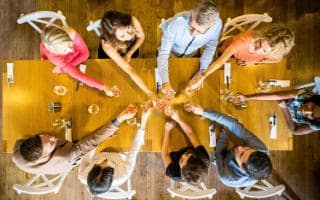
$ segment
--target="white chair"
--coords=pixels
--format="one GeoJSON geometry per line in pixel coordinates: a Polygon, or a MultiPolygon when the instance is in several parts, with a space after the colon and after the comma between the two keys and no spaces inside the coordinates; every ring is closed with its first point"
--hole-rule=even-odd
{"type": "Polygon", "coordinates": [[[97,20],[93,22],[92,20],[90,21],[88,26],[87,27],[87,31],[89,32],[93,30],[94,30],[98,37],[100,38],[101,35],[100,28],[101,19],[97,20]]]}
{"type": "MultiPolygon", "coordinates": [[[[132,197],[136,194],[136,190],[132,190],[131,182],[131,178],[130,177],[127,181],[127,189],[124,189],[119,186],[113,187],[112,187],[105,193],[99,194],[96,196],[105,199],[132,199],[132,197]]],[[[128,155],[128,153],[126,152],[123,152],[119,153],[115,153],[114,156],[121,156],[119,157],[123,160],[126,160],[128,155]]],[[[91,161],[97,149],[96,148],[94,149],[88,153],[88,157],[91,161]]]]}
{"type": "Polygon", "coordinates": [[[207,198],[212,199],[213,195],[215,195],[216,191],[216,189],[212,188],[213,189],[208,189],[206,185],[202,182],[197,186],[191,185],[187,183],[183,182],[177,182],[171,179],[170,180],[170,187],[166,189],[170,194],[172,198],[177,197],[188,199],[196,199],[207,198]],[[178,184],[181,187],[177,187],[178,184]]]}
{"type": "Polygon", "coordinates": [[[266,13],[262,14],[251,14],[243,15],[236,17],[232,19],[228,18],[223,28],[222,33],[220,38],[220,42],[221,42],[231,37],[236,34],[235,31],[242,32],[248,31],[252,30],[258,26],[261,22],[265,22],[268,23],[272,22],[272,18],[266,13]]]}
{"type": "Polygon", "coordinates": [[[17,21],[18,24],[28,23],[30,25],[38,32],[41,34],[42,32],[42,28],[41,28],[37,25],[42,24],[46,26],[44,27],[50,26],[54,26],[61,27],[57,24],[54,23],[58,20],[60,20],[62,24],[62,26],[68,26],[66,22],[66,18],[62,13],[61,11],[54,12],[52,11],[37,11],[35,12],[34,12],[26,14],[21,14],[17,21]]]}
{"type": "Polygon", "coordinates": [[[22,193],[34,195],[39,195],[51,193],[58,193],[69,171],[66,172],[62,173],[61,173],[50,179],[44,174],[38,174],[33,176],[27,183],[23,185],[19,184],[15,184],[13,187],[19,195],[20,194],[22,193]]]}
{"type": "Polygon", "coordinates": [[[242,189],[240,188],[236,188],[236,191],[243,200],[244,197],[260,199],[263,198],[268,198],[276,195],[281,196],[283,191],[285,190],[285,186],[283,185],[274,186],[269,182],[267,180],[263,180],[259,182],[260,184],[257,183],[251,186],[248,186],[242,189]]]}
{"type": "Polygon", "coordinates": [[[131,189],[131,180],[130,177],[127,181],[127,188],[126,190],[120,187],[111,187],[108,192],[97,195],[97,197],[103,198],[106,199],[132,199],[132,198],[136,193],[136,191],[131,189]]]}

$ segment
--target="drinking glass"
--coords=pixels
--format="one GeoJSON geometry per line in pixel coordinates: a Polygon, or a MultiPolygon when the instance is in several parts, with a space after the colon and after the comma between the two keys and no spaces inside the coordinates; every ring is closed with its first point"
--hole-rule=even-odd
{"type": "Polygon", "coordinates": [[[90,104],[88,108],[88,112],[93,115],[97,114],[98,113],[100,108],[99,107],[97,104],[90,104]]]}

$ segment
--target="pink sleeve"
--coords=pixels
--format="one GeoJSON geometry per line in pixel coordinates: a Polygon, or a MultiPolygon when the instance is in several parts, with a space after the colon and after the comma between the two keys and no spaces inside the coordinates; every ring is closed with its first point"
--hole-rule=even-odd
{"type": "Polygon", "coordinates": [[[78,50],[79,52],[79,54],[71,61],[65,66],[67,67],[72,66],[76,66],[85,61],[89,58],[89,51],[84,41],[78,33],[76,33],[74,40],[74,44],[78,50]]]}
{"type": "Polygon", "coordinates": [[[96,89],[103,90],[104,88],[104,84],[100,82],[95,80],[92,78],[87,76],[83,73],[76,67],[66,67],[68,68],[64,68],[63,71],[70,75],[72,77],[78,80],[91,87],[98,88],[96,89]]]}
{"type": "Polygon", "coordinates": [[[47,54],[46,56],[45,48],[43,43],[41,43],[40,46],[40,54],[43,59],[48,59],[47,54]]]}

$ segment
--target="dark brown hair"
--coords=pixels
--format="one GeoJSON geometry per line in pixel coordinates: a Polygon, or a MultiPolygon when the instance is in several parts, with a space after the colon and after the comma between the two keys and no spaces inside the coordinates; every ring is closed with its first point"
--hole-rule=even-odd
{"type": "Polygon", "coordinates": [[[24,140],[20,146],[20,153],[25,160],[30,161],[34,161],[38,159],[42,156],[43,150],[41,139],[39,135],[37,135],[24,140]]]}
{"type": "Polygon", "coordinates": [[[197,184],[202,181],[203,177],[207,175],[208,173],[208,166],[201,156],[200,157],[194,154],[192,154],[188,160],[185,166],[182,167],[181,171],[181,175],[183,179],[187,182],[191,184],[197,184]]]}
{"type": "Polygon", "coordinates": [[[101,28],[102,34],[101,38],[106,41],[111,42],[109,43],[113,46],[123,45],[123,42],[118,40],[115,35],[116,31],[119,27],[124,27],[133,25],[132,16],[128,14],[123,13],[116,11],[113,10],[105,12],[101,20],[101,28]]]}
{"type": "Polygon", "coordinates": [[[256,180],[262,180],[267,179],[269,175],[270,175],[272,170],[272,166],[270,158],[266,153],[255,151],[249,157],[247,163],[243,163],[243,167],[249,176],[250,177],[256,180]]]}
{"type": "Polygon", "coordinates": [[[94,194],[98,194],[107,192],[110,188],[112,184],[114,172],[114,168],[110,167],[102,168],[98,165],[95,164],[94,166],[88,174],[87,179],[87,184],[91,193],[94,194]]]}

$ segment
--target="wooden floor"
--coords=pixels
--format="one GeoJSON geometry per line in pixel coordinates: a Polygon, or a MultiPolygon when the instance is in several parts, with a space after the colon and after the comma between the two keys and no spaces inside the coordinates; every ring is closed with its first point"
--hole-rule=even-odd
{"type": "MultiPolygon", "coordinates": [[[[67,18],[68,24],[75,28],[84,38],[88,44],[92,58],[96,58],[98,41],[94,33],[87,33],[85,28],[89,21],[99,18],[104,11],[111,9],[129,12],[136,16],[141,21],[146,33],[146,40],[141,50],[141,56],[146,57],[155,57],[156,50],[160,39],[160,32],[158,25],[161,19],[169,17],[177,12],[190,9],[195,4],[196,0],[9,0],[0,0],[0,20],[1,24],[0,35],[1,40],[0,47],[0,60],[9,59],[39,59],[39,35],[26,25],[17,25],[16,20],[20,14],[38,10],[61,10],[67,18]]],[[[293,84],[310,82],[315,75],[320,75],[320,4],[319,0],[217,0],[221,16],[223,20],[246,13],[261,13],[268,12],[275,22],[281,22],[293,29],[296,35],[296,45],[288,59],[288,68],[294,70],[293,84]]],[[[293,137],[293,151],[272,151],[271,155],[275,174],[285,183],[294,199],[311,200],[320,200],[320,135],[317,133],[306,136],[293,137]]],[[[25,173],[17,169],[11,161],[11,154],[0,153],[0,199],[91,199],[85,187],[81,186],[76,177],[76,169],[70,173],[61,191],[56,195],[33,197],[23,195],[19,196],[11,189],[14,183],[23,182],[27,178],[25,173]]],[[[137,192],[136,199],[171,199],[166,190],[168,179],[164,177],[164,171],[159,153],[141,153],[138,157],[138,162],[133,178],[133,185],[137,192]]],[[[223,186],[216,176],[216,170],[212,167],[208,182],[208,186],[216,188],[218,192],[214,199],[239,199],[234,190],[223,186]]]]}

